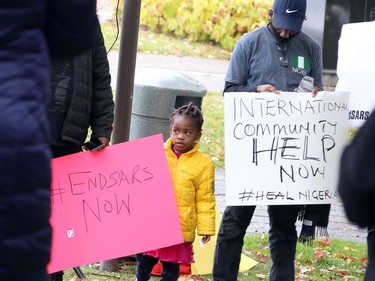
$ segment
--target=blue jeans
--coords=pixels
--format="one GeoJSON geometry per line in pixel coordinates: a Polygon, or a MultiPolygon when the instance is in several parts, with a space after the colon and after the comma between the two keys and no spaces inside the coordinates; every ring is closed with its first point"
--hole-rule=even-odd
{"type": "MultiPolygon", "coordinates": [[[[255,206],[230,206],[225,209],[220,226],[218,234],[214,257],[213,276],[214,281],[236,281],[237,279],[241,254],[242,252],[243,240],[246,230],[249,225],[255,210],[255,206]]],[[[271,258],[270,281],[290,281],[294,280],[294,261],[296,249],[297,237],[296,227],[295,225],[299,211],[301,210],[300,206],[269,206],[268,211],[270,224],[269,241],[271,258]]]]}
{"type": "MultiPolygon", "coordinates": [[[[138,254],[136,256],[137,264],[136,271],[136,275],[137,281],[146,281],[150,280],[151,272],[153,268],[157,263],[159,259],[148,255],[138,254]]],[[[179,264],[177,263],[168,262],[164,261],[160,261],[162,265],[163,269],[161,275],[161,281],[176,281],[179,276],[179,264]]]]}

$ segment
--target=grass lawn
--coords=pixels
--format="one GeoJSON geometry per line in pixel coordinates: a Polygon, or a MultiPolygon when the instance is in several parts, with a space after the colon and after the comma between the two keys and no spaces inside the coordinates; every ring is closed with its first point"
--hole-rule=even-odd
{"type": "Polygon", "coordinates": [[[208,92],[206,96],[203,98],[202,105],[202,109],[204,117],[204,121],[203,132],[200,142],[200,149],[209,155],[214,162],[216,168],[224,168],[224,99],[221,93],[208,92]]]}
{"type": "MultiPolygon", "coordinates": [[[[366,260],[366,247],[365,243],[358,243],[337,239],[317,239],[311,247],[300,243],[297,246],[297,252],[295,264],[296,268],[295,281],[317,281],[340,280],[344,281],[351,280],[363,280],[366,260]]],[[[259,263],[252,268],[239,274],[238,280],[243,281],[268,280],[268,275],[270,263],[267,235],[255,234],[257,235],[246,235],[243,249],[243,253],[259,263]]],[[[134,262],[120,259],[120,270],[116,272],[101,272],[99,269],[99,262],[81,267],[86,276],[86,280],[99,281],[126,280],[135,280],[135,266],[134,262]]],[[[212,280],[212,275],[207,275],[195,276],[187,275],[180,277],[179,281],[188,281],[192,280],[207,281],[212,280]]],[[[77,280],[74,271],[72,269],[65,271],[64,280],[77,280]]],[[[151,281],[159,280],[159,277],[152,277],[151,281]]]]}

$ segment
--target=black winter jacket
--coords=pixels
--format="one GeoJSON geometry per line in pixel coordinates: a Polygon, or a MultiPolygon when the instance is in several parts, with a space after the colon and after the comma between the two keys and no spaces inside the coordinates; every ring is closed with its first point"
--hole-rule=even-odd
{"type": "Polygon", "coordinates": [[[87,136],[89,127],[91,127],[92,132],[91,139],[101,137],[110,138],[112,130],[114,104],[111,86],[111,79],[109,71],[109,65],[103,37],[101,30],[98,27],[96,42],[95,46],[87,52],[76,57],[72,60],[52,60],[51,80],[52,99],[49,111],[49,119],[51,127],[51,145],[67,145],[82,146],[87,136]]]}
{"type": "Polygon", "coordinates": [[[375,248],[374,237],[375,217],[375,112],[373,112],[363,126],[359,130],[349,146],[347,146],[342,156],[341,161],[338,191],[343,203],[346,214],[349,220],[361,227],[366,227],[373,230],[368,235],[368,264],[364,281],[371,281],[375,280],[375,248]]]}
{"type": "Polygon", "coordinates": [[[375,113],[372,113],[366,123],[361,127],[349,146],[344,150],[341,160],[340,173],[338,191],[343,203],[347,217],[352,222],[361,227],[375,226],[375,113]]]}

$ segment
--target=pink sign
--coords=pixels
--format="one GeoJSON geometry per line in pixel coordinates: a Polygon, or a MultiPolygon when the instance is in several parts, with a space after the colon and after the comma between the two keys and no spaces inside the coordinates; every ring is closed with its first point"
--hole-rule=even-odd
{"type": "Polygon", "coordinates": [[[53,177],[51,191],[51,197],[52,209],[51,222],[53,229],[52,254],[48,269],[49,273],[91,263],[135,254],[141,252],[177,244],[183,241],[174,194],[161,135],[153,136],[110,146],[101,151],[91,152],[84,152],[58,158],[52,160],[52,171],[53,177]]]}

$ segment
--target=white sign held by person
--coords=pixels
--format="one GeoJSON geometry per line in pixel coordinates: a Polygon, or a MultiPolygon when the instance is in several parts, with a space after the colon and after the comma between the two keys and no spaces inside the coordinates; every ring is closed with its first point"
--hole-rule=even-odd
{"type": "Polygon", "coordinates": [[[348,114],[350,127],[359,127],[363,125],[373,110],[375,105],[375,97],[372,90],[368,90],[373,87],[372,83],[375,58],[374,48],[375,42],[375,36],[368,36],[375,33],[375,22],[363,22],[359,23],[352,23],[343,25],[339,42],[337,70],[338,81],[336,87],[336,91],[350,91],[349,110],[348,114]]]}
{"type": "Polygon", "coordinates": [[[284,92],[278,95],[271,93],[225,93],[225,166],[226,188],[226,205],[279,205],[302,204],[325,204],[335,202],[338,196],[336,190],[339,162],[342,150],[347,143],[348,123],[348,108],[349,92],[319,92],[315,98],[309,93],[284,92]]]}

